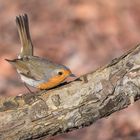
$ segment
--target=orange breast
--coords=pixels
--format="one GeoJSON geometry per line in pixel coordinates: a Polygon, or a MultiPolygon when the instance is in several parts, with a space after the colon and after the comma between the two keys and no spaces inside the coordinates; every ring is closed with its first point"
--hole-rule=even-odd
{"type": "Polygon", "coordinates": [[[64,81],[69,74],[67,71],[67,74],[61,76],[57,76],[53,77],[50,79],[49,80],[49,81],[42,83],[37,86],[38,89],[49,89],[54,87],[58,85],[63,81],[64,81]]]}

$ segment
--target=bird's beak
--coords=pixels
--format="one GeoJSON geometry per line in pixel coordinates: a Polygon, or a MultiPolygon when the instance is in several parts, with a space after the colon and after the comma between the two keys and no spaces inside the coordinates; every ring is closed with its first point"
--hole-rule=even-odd
{"type": "Polygon", "coordinates": [[[77,77],[73,74],[70,74],[70,77],[77,77]]]}

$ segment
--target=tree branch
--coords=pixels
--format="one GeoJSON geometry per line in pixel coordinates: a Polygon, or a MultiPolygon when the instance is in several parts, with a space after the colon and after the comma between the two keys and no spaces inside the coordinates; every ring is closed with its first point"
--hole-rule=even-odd
{"type": "Polygon", "coordinates": [[[40,93],[34,94],[28,94],[21,96],[6,98],[1,97],[0,102],[0,139],[5,140],[15,140],[34,139],[41,138],[45,136],[47,137],[62,133],[87,126],[93,123],[100,118],[105,117],[114,112],[122,109],[126,107],[131,103],[132,103],[140,97],[140,44],[136,48],[130,51],[119,58],[114,60],[108,65],[93,72],[80,77],[80,80],[76,80],[68,84],[61,87],[40,93]]]}

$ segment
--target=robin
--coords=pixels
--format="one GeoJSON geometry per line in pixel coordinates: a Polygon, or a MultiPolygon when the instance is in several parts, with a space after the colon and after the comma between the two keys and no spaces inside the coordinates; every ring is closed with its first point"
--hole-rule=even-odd
{"type": "Polygon", "coordinates": [[[30,34],[29,27],[28,17],[27,14],[24,14],[24,15],[16,17],[16,23],[22,46],[22,47],[17,59],[10,60],[6,59],[6,60],[16,68],[21,78],[21,79],[24,83],[34,87],[42,90],[45,89],[49,89],[54,87],[58,85],[63,82],[66,78],[70,76],[75,77],[74,73],[73,75],[70,69],[63,65],[55,63],[46,58],[42,58],[37,56],[34,56],[33,51],[33,46],[30,34]]]}

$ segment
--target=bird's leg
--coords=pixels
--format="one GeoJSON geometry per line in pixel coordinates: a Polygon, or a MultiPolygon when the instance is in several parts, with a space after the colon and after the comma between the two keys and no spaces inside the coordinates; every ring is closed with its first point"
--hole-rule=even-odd
{"type": "Polygon", "coordinates": [[[26,84],[24,81],[24,85],[29,92],[32,93],[33,93],[30,89],[26,84]]]}

